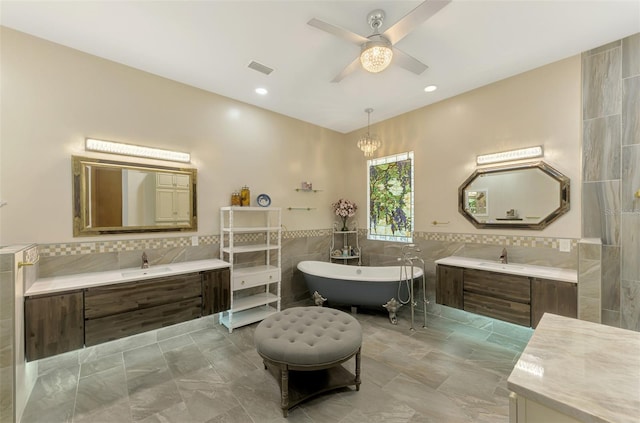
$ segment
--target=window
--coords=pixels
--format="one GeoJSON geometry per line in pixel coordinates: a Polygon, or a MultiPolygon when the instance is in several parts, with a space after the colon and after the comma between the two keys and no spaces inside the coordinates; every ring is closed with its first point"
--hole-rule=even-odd
{"type": "Polygon", "coordinates": [[[414,223],[414,185],[413,152],[399,154],[367,161],[368,177],[368,211],[367,216],[369,232],[367,239],[406,242],[412,242],[412,238],[414,223]]]}

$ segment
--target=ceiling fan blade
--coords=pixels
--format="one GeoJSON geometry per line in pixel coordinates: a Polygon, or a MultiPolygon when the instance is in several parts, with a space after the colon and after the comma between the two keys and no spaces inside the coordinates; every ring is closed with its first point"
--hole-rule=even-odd
{"type": "Polygon", "coordinates": [[[393,46],[417,27],[444,7],[452,0],[426,0],[385,31],[382,35],[390,41],[393,46]]]}
{"type": "Polygon", "coordinates": [[[411,56],[395,47],[393,49],[393,62],[397,65],[409,71],[419,75],[426,70],[428,66],[411,56]]]}
{"type": "Polygon", "coordinates": [[[354,33],[347,30],[331,24],[312,18],[307,24],[329,33],[338,36],[338,37],[357,45],[361,44],[368,41],[367,38],[354,33]]]}
{"type": "Polygon", "coordinates": [[[348,65],[337,75],[333,78],[334,79],[330,82],[337,83],[356,70],[361,67],[360,61],[360,57],[358,56],[355,60],[348,65]]]}

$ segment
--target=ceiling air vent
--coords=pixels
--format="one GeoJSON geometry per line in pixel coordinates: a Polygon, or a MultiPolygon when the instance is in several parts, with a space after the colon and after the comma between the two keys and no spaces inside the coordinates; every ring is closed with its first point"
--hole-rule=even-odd
{"type": "Polygon", "coordinates": [[[248,66],[249,68],[257,71],[263,73],[263,74],[268,75],[273,71],[273,69],[255,61],[252,61],[248,66]]]}

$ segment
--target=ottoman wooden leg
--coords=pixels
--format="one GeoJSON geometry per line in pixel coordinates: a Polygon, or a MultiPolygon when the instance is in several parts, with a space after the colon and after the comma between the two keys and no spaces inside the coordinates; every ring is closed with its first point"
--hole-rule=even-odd
{"type": "Polygon", "coordinates": [[[356,387],[356,391],[360,391],[359,390],[361,382],[360,376],[361,368],[361,348],[359,348],[355,358],[356,362],[356,366],[355,371],[356,372],[355,379],[356,387]]]}
{"type": "Polygon", "coordinates": [[[286,364],[282,364],[281,367],[281,406],[283,413],[283,417],[287,417],[288,415],[289,395],[288,390],[288,367],[286,364]]]}

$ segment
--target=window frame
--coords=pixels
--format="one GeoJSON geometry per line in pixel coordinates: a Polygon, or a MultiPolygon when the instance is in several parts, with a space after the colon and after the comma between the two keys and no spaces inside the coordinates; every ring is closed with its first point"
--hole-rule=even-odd
{"type": "Polygon", "coordinates": [[[368,160],[366,169],[367,175],[367,239],[372,240],[376,240],[409,243],[413,242],[415,226],[415,203],[414,199],[415,187],[415,167],[414,152],[411,151],[368,160]],[[408,230],[404,230],[405,235],[399,236],[399,235],[383,233],[374,233],[372,226],[372,218],[371,209],[373,205],[371,197],[371,168],[378,165],[402,162],[402,161],[410,161],[410,193],[405,193],[404,196],[409,195],[410,201],[407,219],[409,226],[408,230]]]}

